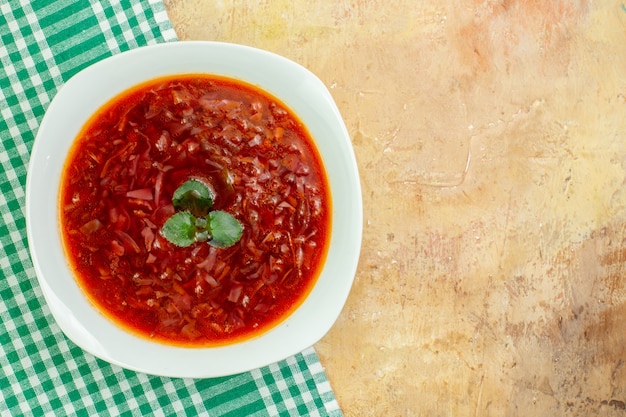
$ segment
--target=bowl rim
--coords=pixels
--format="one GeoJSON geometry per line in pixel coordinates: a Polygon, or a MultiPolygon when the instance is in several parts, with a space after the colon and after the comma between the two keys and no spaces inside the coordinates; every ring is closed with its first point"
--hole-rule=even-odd
{"type": "Polygon", "coordinates": [[[65,335],[84,350],[101,359],[128,369],[161,376],[199,378],[224,376],[252,370],[287,358],[315,344],[331,329],[344,306],[354,281],[361,247],[363,214],[361,188],[356,160],[348,132],[332,95],[321,80],[305,67],[278,54],[249,46],[215,41],[178,41],[135,48],[106,58],[83,69],[70,78],[59,90],[49,105],[39,127],[33,144],[26,178],[25,212],[29,249],[39,284],[53,317],[65,335]],[[255,337],[223,346],[200,348],[177,347],[149,341],[121,329],[90,304],[76,282],[64,256],[57,217],[60,170],[64,163],[67,149],[89,116],[102,105],[118,94],[141,82],[167,75],[201,72],[239,79],[263,89],[277,97],[297,114],[311,133],[325,164],[331,189],[332,222],[331,239],[326,262],[316,284],[300,306],[278,325],[255,337]],[[71,125],[63,139],[53,133],[71,125]],[[52,210],[45,210],[52,201],[54,206],[54,225],[50,225],[52,210]],[[310,103],[302,104],[299,95],[305,95],[310,103]],[[73,123],[69,111],[79,114],[73,123]],[[320,139],[322,133],[333,137],[320,139]],[[74,284],[68,286],[68,276],[74,284]]]}

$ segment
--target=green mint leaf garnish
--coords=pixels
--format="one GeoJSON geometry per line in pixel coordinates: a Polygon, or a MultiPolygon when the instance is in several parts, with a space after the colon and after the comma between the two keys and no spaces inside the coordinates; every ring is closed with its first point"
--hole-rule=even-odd
{"type": "Polygon", "coordinates": [[[208,187],[201,182],[196,180],[188,180],[176,189],[172,198],[172,203],[176,209],[186,210],[199,217],[206,216],[213,204],[213,196],[208,187]]]}
{"type": "Polygon", "coordinates": [[[161,234],[169,241],[175,245],[182,247],[188,247],[196,241],[196,234],[195,217],[189,212],[184,211],[182,212],[178,212],[171,216],[164,224],[161,230],[161,234]]]}
{"type": "Polygon", "coordinates": [[[208,230],[197,230],[195,234],[195,241],[198,242],[205,242],[209,240],[210,236],[208,230]]]}
{"type": "Polygon", "coordinates": [[[209,228],[212,238],[209,242],[210,245],[220,248],[225,248],[231,246],[237,242],[242,237],[243,228],[237,219],[227,212],[217,210],[209,213],[207,217],[209,228]]]}
{"type": "Polygon", "coordinates": [[[188,180],[175,190],[172,198],[172,202],[175,209],[179,210],[166,221],[161,230],[161,235],[173,244],[182,247],[187,247],[196,242],[207,242],[214,247],[225,248],[232,246],[242,237],[243,227],[237,219],[225,211],[211,211],[214,198],[213,192],[208,187],[198,180],[188,180]]]}
{"type": "Polygon", "coordinates": [[[200,217],[195,219],[195,225],[198,229],[202,230],[206,229],[208,224],[208,220],[204,217],[200,217]]]}

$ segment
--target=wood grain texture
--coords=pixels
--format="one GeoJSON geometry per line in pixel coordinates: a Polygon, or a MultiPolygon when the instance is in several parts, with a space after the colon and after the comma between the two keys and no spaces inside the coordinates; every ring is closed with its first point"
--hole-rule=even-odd
{"type": "Polygon", "coordinates": [[[316,346],[345,416],[626,416],[626,186],[626,7],[618,1],[594,2],[583,0],[462,0],[240,1],[166,0],[167,10],[180,38],[227,41],[251,45],[282,54],[308,67],[326,83],[338,104],[351,135],[362,179],[365,221],[362,254],[353,290],[338,323],[316,346]]]}

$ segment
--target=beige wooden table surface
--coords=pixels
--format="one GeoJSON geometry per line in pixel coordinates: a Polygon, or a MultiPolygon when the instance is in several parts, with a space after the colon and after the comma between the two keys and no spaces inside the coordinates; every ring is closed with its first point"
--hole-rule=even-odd
{"type": "Polygon", "coordinates": [[[307,0],[166,0],[168,12],[180,39],[218,40],[245,44],[277,52],[308,67],[326,83],[339,106],[353,141],[362,181],[364,205],[364,239],[355,284],[345,309],[332,331],[316,345],[345,416],[626,416],[626,6],[618,1],[554,0],[344,0],[319,2],[307,0]]]}

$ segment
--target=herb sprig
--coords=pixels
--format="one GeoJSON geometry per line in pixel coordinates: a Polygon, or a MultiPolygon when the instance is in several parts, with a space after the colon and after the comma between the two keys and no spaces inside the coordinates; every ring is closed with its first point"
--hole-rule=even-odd
{"type": "Polygon", "coordinates": [[[242,236],[243,228],[240,222],[228,212],[220,210],[211,210],[214,200],[211,190],[201,182],[193,179],[185,182],[175,190],[172,199],[172,204],[178,211],[165,222],[161,230],[160,234],[173,244],[182,247],[187,247],[197,242],[207,242],[214,247],[225,248],[234,245],[242,236]]]}

